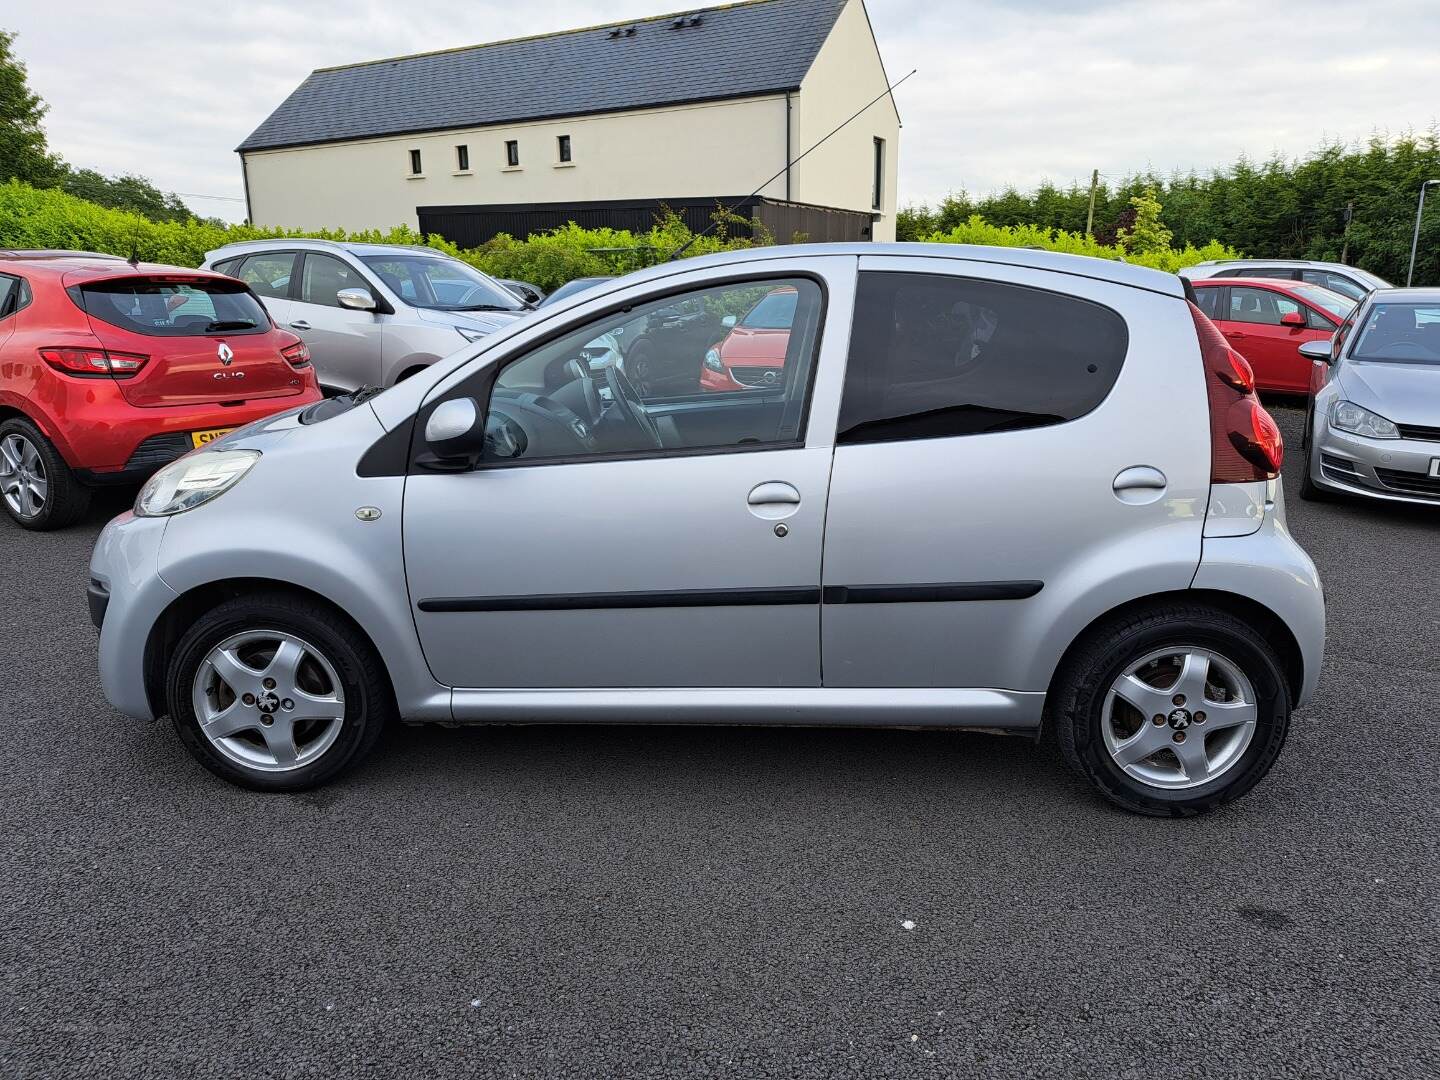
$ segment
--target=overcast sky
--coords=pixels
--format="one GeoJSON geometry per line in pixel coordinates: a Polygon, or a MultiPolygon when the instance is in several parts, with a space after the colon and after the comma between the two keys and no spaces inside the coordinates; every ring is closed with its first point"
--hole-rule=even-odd
{"type": "MultiPolygon", "coordinates": [[[[900,150],[900,203],[934,201],[952,189],[978,193],[1086,178],[1093,167],[1115,178],[1138,169],[1207,171],[1240,155],[1304,154],[1324,139],[1361,140],[1378,131],[1422,130],[1440,118],[1440,4],[1433,0],[1308,1],[1224,0],[1109,2],[1102,0],[870,0],[869,9],[892,80],[913,67],[919,72],[896,94],[904,124],[900,150]]],[[[46,124],[51,146],[76,166],[147,175],[162,189],[179,191],[201,213],[239,220],[244,212],[236,146],[315,67],[457,46],[597,23],[677,10],[676,0],[610,0],[602,6],[577,0],[344,0],[194,4],[140,0],[6,0],[0,26],[21,33],[16,48],[29,67],[32,86],[52,105],[46,124]]]]}

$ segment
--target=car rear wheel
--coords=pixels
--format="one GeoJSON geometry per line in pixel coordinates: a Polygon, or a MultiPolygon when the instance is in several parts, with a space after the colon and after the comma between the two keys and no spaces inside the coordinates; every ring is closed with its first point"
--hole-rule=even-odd
{"type": "Polygon", "coordinates": [[[1201,606],[1175,604],[1135,614],[1097,629],[1069,656],[1050,697],[1051,718],[1064,758],[1112,801],[1129,810],[1157,816],[1189,816],[1229,802],[1248,792],[1270,769],[1284,744],[1292,705],[1280,660],[1263,636],[1233,615],[1201,606]]]}
{"type": "Polygon", "coordinates": [[[59,529],[73,524],[83,518],[90,504],[90,491],[80,484],[53,445],[30,421],[16,417],[0,423],[0,501],[11,518],[23,528],[39,531],[59,529]]]}
{"type": "Polygon", "coordinates": [[[314,602],[281,593],[229,600],[199,618],[182,637],[167,668],[167,707],[180,738],[200,763],[221,778],[259,791],[293,791],[325,784],[365,756],[394,712],[393,698],[379,655],[360,631],[314,602]]]}

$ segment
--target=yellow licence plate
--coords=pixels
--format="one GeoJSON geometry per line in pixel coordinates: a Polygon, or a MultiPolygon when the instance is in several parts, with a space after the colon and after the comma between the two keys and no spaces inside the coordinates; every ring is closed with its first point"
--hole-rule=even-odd
{"type": "Polygon", "coordinates": [[[198,448],[216,440],[236,429],[232,428],[227,428],[206,430],[193,432],[191,435],[193,446],[198,448]]]}

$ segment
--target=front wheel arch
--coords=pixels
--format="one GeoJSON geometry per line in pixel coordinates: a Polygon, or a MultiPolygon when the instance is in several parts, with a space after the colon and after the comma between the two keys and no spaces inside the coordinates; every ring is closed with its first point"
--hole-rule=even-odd
{"type": "Polygon", "coordinates": [[[1305,676],[1303,654],[1294,635],[1284,621],[1270,609],[1249,597],[1217,590],[1188,589],[1144,596],[1128,602],[1095,618],[1074,637],[1056,665],[1047,690],[1047,699],[1051,699],[1057,683],[1076,650],[1099,629],[1107,623],[1131,617],[1146,610],[1174,603],[1206,605],[1246,622],[1267,637],[1281,658],[1286,681],[1292,700],[1300,700],[1305,676]]]}
{"type": "Polygon", "coordinates": [[[167,660],[174,647],[198,618],[228,600],[261,592],[286,594],[325,608],[337,619],[346,623],[362,636],[381,659],[387,690],[394,701],[394,686],[384,654],[378,649],[371,634],[338,605],[324,595],[290,582],[261,578],[243,578],[217,581],[198,586],[182,594],[170,603],[151,628],[145,647],[143,664],[146,695],[154,717],[168,715],[165,686],[167,660]]]}

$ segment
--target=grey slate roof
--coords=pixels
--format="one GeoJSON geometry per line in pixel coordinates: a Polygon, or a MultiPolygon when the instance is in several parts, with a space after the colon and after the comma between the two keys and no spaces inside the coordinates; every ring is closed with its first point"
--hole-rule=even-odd
{"type": "Polygon", "coordinates": [[[236,149],[245,151],[749,96],[798,88],[847,0],[754,0],[736,5],[700,8],[661,17],[407,57],[316,70],[236,149]],[[672,24],[684,14],[687,24],[682,30],[672,24]],[[697,15],[700,25],[687,25],[697,15]]]}

